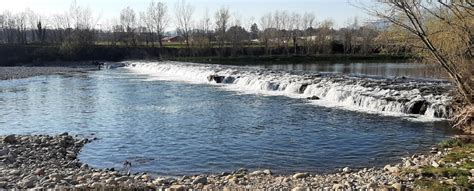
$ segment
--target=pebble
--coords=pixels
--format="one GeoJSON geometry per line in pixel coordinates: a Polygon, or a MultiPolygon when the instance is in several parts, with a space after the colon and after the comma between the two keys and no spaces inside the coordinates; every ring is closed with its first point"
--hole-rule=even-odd
{"type": "Polygon", "coordinates": [[[305,178],[309,176],[309,173],[297,173],[293,175],[293,178],[296,179],[300,179],[305,178]]]}
{"type": "MultiPolygon", "coordinates": [[[[402,167],[411,169],[415,167],[426,165],[430,166],[436,161],[440,161],[441,155],[416,155],[404,158],[400,164],[387,165],[383,168],[366,168],[357,170],[346,167],[337,173],[323,174],[296,173],[291,175],[274,175],[269,169],[250,171],[246,169],[239,169],[231,173],[226,172],[220,174],[208,175],[184,176],[179,178],[169,177],[157,177],[144,174],[133,174],[129,176],[120,170],[102,169],[94,169],[69,156],[77,156],[83,146],[90,142],[77,139],[68,134],[64,133],[59,136],[44,135],[40,136],[30,136],[14,135],[14,140],[5,140],[5,136],[0,136],[0,182],[0,189],[17,190],[30,188],[57,189],[61,190],[76,189],[81,190],[96,189],[111,190],[119,188],[125,190],[200,190],[207,188],[214,190],[251,190],[336,190],[340,189],[347,190],[356,190],[413,189],[414,175],[399,173],[402,167]]],[[[474,169],[469,171],[474,177],[474,169]]],[[[443,182],[450,182],[455,180],[447,180],[443,182]]],[[[443,151],[444,155],[448,151],[443,151]]]]}

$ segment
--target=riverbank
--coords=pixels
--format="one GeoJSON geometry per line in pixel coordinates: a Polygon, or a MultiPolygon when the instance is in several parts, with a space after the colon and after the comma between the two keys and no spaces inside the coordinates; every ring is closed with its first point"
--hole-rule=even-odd
{"type": "Polygon", "coordinates": [[[78,160],[77,155],[85,144],[90,143],[91,139],[76,137],[64,133],[57,136],[40,135],[28,136],[0,136],[0,189],[52,188],[63,189],[69,188],[84,189],[159,189],[168,188],[172,190],[203,189],[207,190],[240,189],[276,189],[293,190],[326,189],[389,189],[403,190],[442,188],[472,188],[474,180],[472,176],[474,165],[474,144],[464,143],[459,139],[448,141],[432,149],[431,153],[415,155],[405,158],[399,163],[381,168],[367,168],[354,170],[349,168],[341,169],[338,173],[328,174],[311,174],[303,172],[290,175],[275,175],[269,170],[250,171],[246,169],[240,169],[233,172],[226,172],[219,174],[176,177],[155,177],[142,173],[129,175],[126,169],[94,169],[78,160]]]}
{"type": "Polygon", "coordinates": [[[0,80],[6,80],[24,78],[37,76],[42,75],[51,75],[71,73],[84,73],[90,71],[97,70],[97,65],[92,64],[92,62],[47,62],[45,63],[37,63],[23,64],[22,66],[4,67],[0,67],[0,80]]]}

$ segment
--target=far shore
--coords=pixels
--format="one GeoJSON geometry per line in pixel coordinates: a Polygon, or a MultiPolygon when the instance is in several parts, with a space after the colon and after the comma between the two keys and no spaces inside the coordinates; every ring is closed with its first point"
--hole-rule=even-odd
{"type": "Polygon", "coordinates": [[[102,189],[177,190],[222,190],[226,189],[235,190],[312,190],[316,189],[333,190],[405,190],[430,189],[468,189],[472,188],[474,169],[464,169],[473,165],[471,151],[474,144],[470,143],[473,137],[460,137],[446,141],[433,148],[428,152],[405,157],[399,163],[387,165],[383,168],[375,168],[353,169],[346,167],[335,173],[329,174],[312,174],[305,172],[300,172],[290,175],[281,175],[272,173],[270,169],[263,169],[250,171],[246,169],[239,169],[232,172],[225,172],[218,174],[203,174],[191,176],[173,177],[155,176],[144,173],[129,174],[127,167],[134,165],[124,162],[124,169],[100,169],[92,168],[80,161],[77,157],[83,146],[91,141],[90,139],[71,136],[67,132],[56,136],[44,135],[16,135],[0,136],[0,189],[80,189],[102,189]]]}
{"type": "Polygon", "coordinates": [[[89,62],[51,62],[37,63],[19,64],[18,66],[0,67],[0,80],[7,80],[25,78],[43,75],[51,75],[73,73],[84,73],[90,71],[98,70],[98,66],[92,62],[88,61],[89,62]]]}

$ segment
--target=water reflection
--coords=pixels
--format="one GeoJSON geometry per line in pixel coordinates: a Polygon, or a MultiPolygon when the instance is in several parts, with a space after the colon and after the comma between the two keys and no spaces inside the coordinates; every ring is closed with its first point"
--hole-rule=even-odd
{"type": "Polygon", "coordinates": [[[303,64],[267,64],[257,65],[258,67],[282,70],[305,71],[330,72],[349,74],[372,75],[386,77],[401,77],[401,76],[413,78],[426,78],[443,79],[447,79],[448,77],[444,71],[439,67],[433,64],[426,64],[404,63],[307,63],[303,64]]]}

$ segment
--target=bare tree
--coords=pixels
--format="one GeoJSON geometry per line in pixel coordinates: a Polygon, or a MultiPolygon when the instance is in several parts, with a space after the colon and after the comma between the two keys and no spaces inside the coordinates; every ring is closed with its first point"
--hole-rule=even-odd
{"type": "Polygon", "coordinates": [[[472,80],[473,37],[473,27],[472,23],[474,19],[473,8],[474,5],[468,1],[426,1],[428,2],[414,0],[404,1],[389,0],[379,2],[387,9],[364,8],[370,13],[387,20],[399,27],[404,29],[409,35],[414,35],[422,46],[419,53],[423,58],[437,62],[451,77],[462,100],[460,107],[458,116],[456,117],[454,126],[461,128],[468,132],[472,132],[473,128],[472,119],[474,115],[472,80]]]}
{"type": "Polygon", "coordinates": [[[186,2],[185,0],[180,0],[182,1],[178,1],[175,5],[175,11],[177,22],[178,32],[183,35],[184,41],[185,39],[186,46],[189,51],[190,47],[190,34],[192,31],[192,16],[194,12],[194,7],[186,2]]]}
{"type": "Polygon", "coordinates": [[[294,52],[294,54],[297,54],[298,43],[298,39],[301,35],[301,26],[302,24],[301,19],[301,15],[297,13],[293,12],[291,16],[291,31],[290,31],[293,44],[294,52]]]}
{"type": "Polygon", "coordinates": [[[229,9],[223,7],[217,11],[215,15],[216,27],[216,33],[218,44],[218,48],[219,46],[221,56],[223,55],[224,47],[225,47],[226,33],[227,27],[230,17],[229,9]]]}
{"type": "Polygon", "coordinates": [[[313,13],[304,13],[303,17],[302,18],[302,30],[304,30],[303,37],[304,35],[303,40],[305,48],[305,52],[307,55],[311,53],[311,48],[314,41],[311,35],[312,35],[311,30],[309,29],[313,29],[315,22],[315,14],[313,13]]]}
{"type": "Polygon", "coordinates": [[[168,24],[169,19],[168,14],[168,10],[166,4],[162,2],[157,2],[151,1],[147,9],[145,17],[147,21],[151,28],[156,34],[157,35],[160,46],[161,47],[163,47],[162,40],[165,30],[168,24]]]}
{"type": "Polygon", "coordinates": [[[265,54],[271,54],[271,47],[270,43],[272,36],[272,29],[274,26],[273,17],[271,13],[267,13],[260,18],[260,25],[262,29],[262,34],[260,35],[261,39],[261,40],[264,44],[265,50],[265,54]]]}
{"type": "Polygon", "coordinates": [[[120,21],[121,25],[124,29],[124,30],[127,35],[126,39],[124,39],[124,42],[127,44],[131,44],[135,46],[136,44],[135,36],[134,33],[136,25],[136,15],[133,9],[129,7],[127,7],[123,9],[120,14],[120,21]]]}

